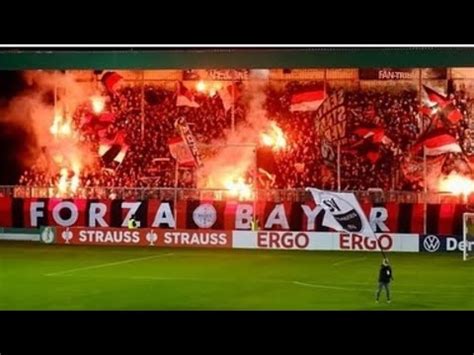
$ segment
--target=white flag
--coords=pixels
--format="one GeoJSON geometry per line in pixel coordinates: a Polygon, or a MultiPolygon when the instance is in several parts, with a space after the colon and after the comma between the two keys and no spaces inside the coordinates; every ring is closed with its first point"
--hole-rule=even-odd
{"type": "Polygon", "coordinates": [[[310,191],[317,205],[321,206],[325,211],[325,213],[322,224],[335,230],[340,231],[345,231],[351,233],[358,233],[362,235],[376,237],[358,201],[353,193],[348,193],[332,192],[321,190],[314,188],[307,188],[306,190],[310,191]]]}

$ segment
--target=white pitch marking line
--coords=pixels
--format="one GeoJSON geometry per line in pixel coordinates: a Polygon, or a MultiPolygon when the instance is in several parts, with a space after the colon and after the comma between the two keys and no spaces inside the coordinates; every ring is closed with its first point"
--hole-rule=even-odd
{"type": "Polygon", "coordinates": [[[294,284],[303,286],[307,287],[318,288],[327,289],[346,290],[355,290],[353,289],[341,287],[330,286],[311,284],[297,281],[293,281],[294,284]]]}
{"type": "Polygon", "coordinates": [[[138,280],[145,280],[168,281],[189,281],[202,282],[233,283],[251,282],[258,283],[291,283],[291,281],[281,280],[269,280],[263,279],[249,280],[245,280],[237,279],[239,280],[227,279],[210,278],[186,277],[165,277],[143,276],[132,276],[131,279],[138,280]]]}
{"type": "Polygon", "coordinates": [[[47,274],[44,276],[53,276],[65,274],[74,272],[78,271],[96,269],[101,268],[118,265],[134,262],[139,261],[151,259],[167,256],[174,255],[174,253],[165,253],[167,254],[162,254],[145,257],[130,259],[109,263],[96,265],[85,267],[78,268],[57,272],[47,274]]]}
{"type": "Polygon", "coordinates": [[[350,259],[346,259],[339,262],[334,263],[331,265],[336,266],[337,266],[354,262],[362,261],[367,259],[367,257],[360,257],[362,258],[350,259]]]}
{"type": "MultiPolygon", "coordinates": [[[[297,281],[293,281],[293,285],[294,284],[306,287],[326,289],[330,289],[346,291],[357,291],[372,292],[376,292],[376,287],[373,289],[353,288],[341,287],[322,285],[306,283],[297,281]]],[[[396,291],[391,291],[395,294],[433,294],[434,292],[412,291],[404,291],[394,290],[396,291]]],[[[436,292],[438,294],[442,294],[447,296],[451,296],[456,293],[436,292]]]]}

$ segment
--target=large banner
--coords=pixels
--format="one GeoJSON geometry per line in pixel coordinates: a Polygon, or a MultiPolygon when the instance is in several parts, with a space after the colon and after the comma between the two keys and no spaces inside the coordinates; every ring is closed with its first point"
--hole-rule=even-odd
{"type": "MultiPolygon", "coordinates": [[[[130,217],[134,214],[142,227],[166,229],[215,230],[250,230],[253,217],[253,202],[229,201],[203,201],[197,200],[177,201],[176,212],[172,201],[162,201],[153,199],[141,201],[117,200],[57,199],[40,199],[0,198],[0,227],[21,227],[60,226],[67,227],[78,226],[101,227],[126,227],[130,217]]],[[[324,210],[312,201],[307,203],[287,202],[282,203],[259,201],[256,204],[256,214],[261,230],[296,231],[331,231],[322,225],[324,210]]],[[[394,203],[378,204],[362,203],[361,206],[373,230],[378,233],[411,233],[420,234],[424,233],[424,204],[401,204],[394,203]]],[[[426,210],[427,234],[462,235],[462,214],[467,211],[466,204],[428,204],[426,210]]]]}
{"type": "Polygon", "coordinates": [[[233,247],[247,249],[266,249],[289,250],[332,250],[355,251],[380,251],[380,248],[386,251],[418,252],[419,249],[418,234],[377,234],[380,246],[374,238],[351,233],[328,232],[326,233],[304,232],[261,231],[257,232],[243,231],[234,231],[233,236],[233,247]]]}
{"type": "Polygon", "coordinates": [[[65,227],[48,227],[41,230],[40,240],[48,244],[93,245],[116,246],[144,246],[167,247],[204,248],[232,248],[232,231],[194,230],[170,230],[143,228],[139,229],[111,228],[65,227]]]}
{"type": "Polygon", "coordinates": [[[167,230],[146,228],[138,229],[112,228],[62,227],[46,227],[41,230],[40,239],[43,243],[50,244],[80,245],[119,246],[131,246],[177,248],[226,248],[249,249],[300,250],[329,250],[378,252],[381,247],[384,251],[413,252],[419,252],[419,234],[377,234],[379,245],[373,238],[352,233],[322,232],[258,231],[245,231],[183,230],[179,229],[171,231],[167,230]]]}
{"type": "Polygon", "coordinates": [[[192,155],[197,166],[202,166],[202,162],[200,156],[196,140],[185,118],[181,117],[175,121],[175,126],[178,130],[184,143],[185,143],[192,155]]]}
{"type": "Polygon", "coordinates": [[[250,70],[248,69],[211,69],[207,70],[201,69],[193,69],[189,70],[183,70],[183,80],[201,80],[232,81],[249,80],[250,70]]]}
{"type": "Polygon", "coordinates": [[[466,247],[470,253],[474,250],[474,241],[468,241],[466,246],[461,236],[432,234],[428,234],[426,235],[420,235],[419,242],[419,248],[420,252],[436,253],[437,252],[458,252],[460,255],[466,247]]]}
{"type": "Polygon", "coordinates": [[[419,69],[405,68],[359,68],[359,79],[362,80],[414,80],[419,79],[420,72],[419,69]]]}
{"type": "Polygon", "coordinates": [[[346,113],[344,103],[344,91],[340,89],[328,96],[315,113],[314,118],[315,126],[318,134],[321,138],[331,142],[338,141],[346,137],[346,113]]]}
{"type": "Polygon", "coordinates": [[[314,117],[314,122],[317,135],[320,137],[321,143],[321,153],[326,165],[334,168],[336,167],[337,151],[337,144],[343,145],[346,144],[347,138],[347,124],[346,109],[344,105],[344,91],[341,89],[336,91],[326,98],[315,113],[314,117]]]}

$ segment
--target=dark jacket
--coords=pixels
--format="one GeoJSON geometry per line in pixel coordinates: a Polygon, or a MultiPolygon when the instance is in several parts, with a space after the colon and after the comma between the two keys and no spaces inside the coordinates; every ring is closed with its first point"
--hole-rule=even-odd
{"type": "Polygon", "coordinates": [[[380,269],[379,276],[379,282],[388,283],[392,280],[393,280],[393,275],[391,267],[388,265],[382,265],[380,269]]]}

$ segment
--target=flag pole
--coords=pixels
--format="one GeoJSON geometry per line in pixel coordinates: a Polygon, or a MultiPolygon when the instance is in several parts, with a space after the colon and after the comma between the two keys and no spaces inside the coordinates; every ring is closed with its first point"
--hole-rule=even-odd
{"type": "Polygon", "coordinates": [[[235,130],[235,92],[234,81],[232,81],[231,88],[232,93],[232,97],[231,116],[231,127],[233,133],[235,130]]]}
{"type": "Polygon", "coordinates": [[[386,259],[386,255],[382,246],[379,239],[376,235],[375,231],[373,230],[371,224],[370,226],[370,222],[369,220],[369,225],[377,242],[379,248],[384,259],[386,259]]]}
{"type": "Polygon", "coordinates": [[[57,82],[55,80],[54,89],[54,114],[56,115],[57,108],[58,92],[57,82]]]}
{"type": "MultiPolygon", "coordinates": [[[[369,235],[367,228],[371,230],[373,237],[377,240],[377,245],[384,259],[386,258],[386,255],[380,241],[370,223],[357,198],[354,193],[344,193],[327,191],[311,188],[306,188],[306,191],[310,191],[314,201],[318,205],[319,205],[325,210],[325,214],[328,213],[334,216],[333,211],[330,205],[332,204],[337,206],[334,200],[340,199],[344,200],[347,198],[340,195],[348,195],[355,200],[356,205],[349,203],[352,207],[354,211],[359,217],[361,220],[362,225],[358,235],[369,235]],[[331,196],[331,199],[327,198],[328,197],[322,198],[320,194],[322,192],[331,196]],[[317,193],[315,190],[322,191],[317,193]],[[366,225],[367,229],[362,226],[366,225]]],[[[355,232],[346,228],[335,218],[333,218],[337,225],[333,223],[325,224],[324,222],[326,217],[324,214],[322,224],[335,230],[340,232],[343,231],[348,233],[352,236],[355,232]]]]}
{"type": "MultiPolygon", "coordinates": [[[[255,159],[254,179],[254,187],[253,206],[253,215],[254,223],[256,226],[257,216],[257,192],[258,186],[257,182],[258,174],[257,169],[258,171],[258,161],[257,150],[257,146],[256,144],[254,145],[255,159]]],[[[257,226],[257,229],[259,229],[259,226],[257,226]]]]}
{"type": "Polygon", "coordinates": [[[341,179],[340,154],[340,142],[338,142],[337,145],[337,182],[338,190],[340,193],[341,189],[341,179]]]}
{"type": "Polygon", "coordinates": [[[145,127],[145,96],[144,98],[145,92],[144,88],[145,82],[145,72],[143,69],[142,73],[141,88],[141,139],[144,140],[144,139],[145,131],[144,133],[145,127]]]}
{"type": "Polygon", "coordinates": [[[179,164],[177,158],[175,161],[175,170],[174,189],[174,204],[173,209],[174,213],[175,225],[175,229],[177,229],[177,198],[178,180],[179,164]]]}
{"type": "Polygon", "coordinates": [[[424,234],[428,233],[427,232],[427,195],[428,189],[427,182],[428,184],[427,177],[427,164],[426,147],[427,146],[423,145],[423,171],[424,191],[423,211],[424,215],[424,234]]]}

